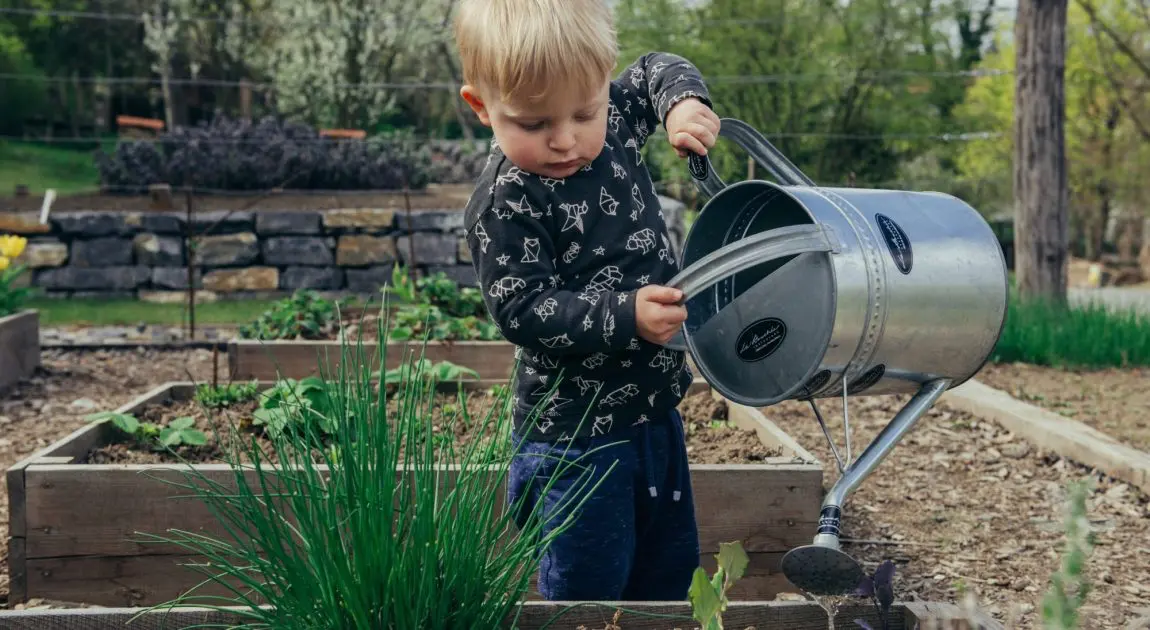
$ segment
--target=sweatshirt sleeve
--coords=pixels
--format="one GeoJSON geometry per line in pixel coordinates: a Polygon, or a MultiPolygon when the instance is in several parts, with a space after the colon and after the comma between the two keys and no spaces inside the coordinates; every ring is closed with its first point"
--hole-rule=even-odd
{"type": "Polygon", "coordinates": [[[613,83],[614,116],[618,116],[631,130],[642,147],[649,135],[665,118],[668,111],[676,104],[689,97],[697,98],[711,108],[710,96],[700,71],[690,62],[678,55],[662,52],[654,52],[643,55],[622,71],[613,83]]]}
{"type": "Polygon", "coordinates": [[[621,275],[604,274],[584,280],[588,284],[580,290],[563,290],[555,260],[560,255],[550,235],[553,230],[583,230],[582,218],[588,211],[587,202],[563,203],[551,209],[538,178],[513,168],[495,182],[490,206],[482,211],[466,236],[487,308],[506,339],[529,350],[553,355],[607,353],[625,349],[636,334],[635,309],[635,290],[620,290],[621,275]]]}

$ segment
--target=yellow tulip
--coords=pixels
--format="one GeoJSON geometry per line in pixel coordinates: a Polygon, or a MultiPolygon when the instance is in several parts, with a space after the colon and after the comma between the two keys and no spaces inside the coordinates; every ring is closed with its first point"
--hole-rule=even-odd
{"type": "Polygon", "coordinates": [[[9,259],[4,256],[0,256],[0,272],[6,270],[9,266],[9,259]]]}
{"type": "Polygon", "coordinates": [[[19,236],[10,235],[0,236],[0,256],[11,258],[17,258],[22,254],[26,246],[27,239],[19,236]]]}

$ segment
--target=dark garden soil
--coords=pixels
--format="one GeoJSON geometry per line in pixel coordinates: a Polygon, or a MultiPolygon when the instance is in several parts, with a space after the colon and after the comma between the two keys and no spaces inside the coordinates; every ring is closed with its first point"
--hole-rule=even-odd
{"type": "MultiPolygon", "coordinates": [[[[122,442],[105,445],[90,452],[84,463],[96,464],[218,463],[227,460],[235,428],[240,429],[245,446],[254,437],[266,461],[277,462],[273,443],[263,432],[261,427],[251,425],[251,414],[257,408],[254,401],[235,404],[223,409],[207,409],[194,400],[148,406],[138,417],[139,421],[165,426],[177,418],[188,416],[195,419],[195,426],[209,437],[205,446],[180,446],[175,454],[135,442],[122,442]]],[[[765,458],[781,456],[781,448],[764,446],[754,431],[747,431],[728,424],[725,404],[713,399],[709,391],[686,397],[679,406],[684,418],[689,458],[695,463],[718,464],[761,463],[765,458]]],[[[432,414],[433,431],[441,435],[451,434],[457,448],[461,450],[477,439],[494,440],[492,422],[485,422],[499,400],[487,391],[474,391],[466,394],[466,416],[460,413],[458,395],[445,393],[437,395],[432,414]]],[[[389,416],[394,417],[401,402],[393,397],[388,404],[389,416]]],[[[251,462],[245,454],[240,461],[251,462]]]]}

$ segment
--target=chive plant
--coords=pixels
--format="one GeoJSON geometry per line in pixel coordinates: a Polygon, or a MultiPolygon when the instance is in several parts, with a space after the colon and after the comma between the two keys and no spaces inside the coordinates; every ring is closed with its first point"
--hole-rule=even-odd
{"type": "MultiPolygon", "coordinates": [[[[368,365],[360,343],[350,349],[344,341],[335,378],[323,376],[329,400],[323,436],[311,406],[286,404],[293,428],[272,438],[278,462],[273,466],[254,443],[232,442],[228,447],[229,485],[216,482],[192,466],[182,470],[182,480],[171,481],[211,507],[226,535],[213,537],[190,531],[170,530],[164,535],[144,535],[151,541],[175,544],[198,558],[190,567],[206,575],[200,586],[176,600],[151,608],[204,607],[229,612],[244,622],[231,628],[322,629],[485,629],[513,624],[541,554],[554,537],[571,525],[571,516],[595,489],[603,471],[592,473],[580,458],[558,463],[551,477],[538,480],[548,487],[560,476],[576,480],[567,511],[549,534],[542,530],[548,515],[524,504],[505,505],[504,492],[511,452],[504,439],[476,439],[460,448],[450,440],[434,440],[431,411],[440,382],[417,373],[387,388],[370,378],[386,364],[386,345],[378,346],[379,365],[368,365]],[[197,595],[198,588],[211,584],[224,588],[224,595],[197,595]],[[398,397],[399,412],[388,414],[388,397],[398,397]],[[523,513],[523,527],[516,526],[515,513],[523,513]]],[[[483,422],[494,436],[510,436],[509,388],[498,388],[500,399],[483,422]]],[[[459,408],[466,407],[462,388],[459,384],[459,408]]]]}

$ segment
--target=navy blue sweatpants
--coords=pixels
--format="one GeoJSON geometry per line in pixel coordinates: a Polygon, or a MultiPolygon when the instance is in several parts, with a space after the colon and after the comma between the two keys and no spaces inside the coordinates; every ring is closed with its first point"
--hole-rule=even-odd
{"type": "Polygon", "coordinates": [[[546,519],[545,533],[565,520],[575,502],[592,492],[580,505],[573,524],[553,540],[540,559],[538,584],[541,595],[550,601],[685,601],[693,573],[699,562],[699,545],[682,420],[676,409],[665,418],[637,425],[613,435],[577,439],[570,443],[523,442],[509,469],[508,504],[513,505],[522,497],[524,511],[538,510],[537,518],[546,519]],[[560,458],[570,462],[561,473],[556,474],[560,458]],[[585,475],[588,468],[593,479],[589,484],[585,475]]]}

